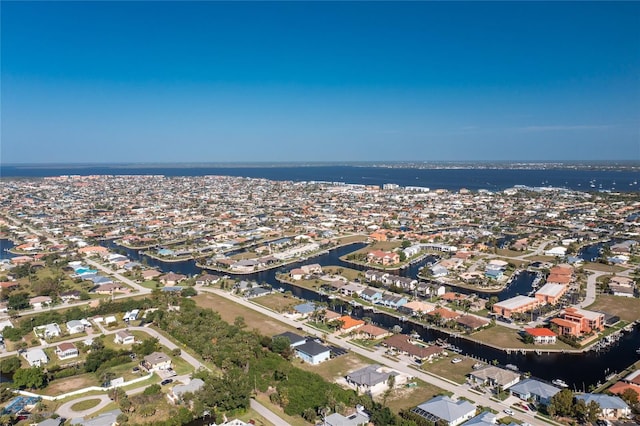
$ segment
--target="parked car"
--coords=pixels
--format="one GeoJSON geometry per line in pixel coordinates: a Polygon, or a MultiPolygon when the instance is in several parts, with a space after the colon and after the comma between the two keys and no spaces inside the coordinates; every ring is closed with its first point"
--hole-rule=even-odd
{"type": "Polygon", "coordinates": [[[514,416],[515,413],[512,410],[508,409],[504,409],[504,413],[508,415],[509,416],[514,416]]]}
{"type": "Polygon", "coordinates": [[[166,379],[161,382],[161,385],[167,385],[173,382],[173,379],[166,379]]]}
{"type": "Polygon", "coordinates": [[[462,359],[460,358],[456,358],[458,357],[454,358],[450,361],[454,364],[456,364],[462,362],[462,359]]]}

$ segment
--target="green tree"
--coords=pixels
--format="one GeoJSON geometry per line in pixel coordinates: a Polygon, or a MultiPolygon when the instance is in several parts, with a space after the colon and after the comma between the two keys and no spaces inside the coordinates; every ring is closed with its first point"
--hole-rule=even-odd
{"type": "Polygon", "coordinates": [[[549,414],[554,415],[573,417],[574,415],[574,404],[573,400],[574,396],[572,391],[568,389],[563,389],[554,395],[551,399],[550,403],[548,407],[549,414]]]}
{"type": "Polygon", "coordinates": [[[18,310],[27,308],[30,306],[29,301],[29,297],[28,293],[24,293],[20,292],[21,293],[14,293],[9,296],[7,304],[8,309],[18,310]]]}
{"type": "Polygon", "coordinates": [[[0,361],[0,372],[4,374],[12,374],[21,367],[21,360],[17,357],[12,357],[10,358],[5,358],[0,361]]]}
{"type": "Polygon", "coordinates": [[[40,367],[32,367],[30,368],[21,368],[15,371],[13,378],[13,382],[16,387],[25,387],[33,389],[43,388],[45,384],[45,375],[43,371],[40,367]]]}

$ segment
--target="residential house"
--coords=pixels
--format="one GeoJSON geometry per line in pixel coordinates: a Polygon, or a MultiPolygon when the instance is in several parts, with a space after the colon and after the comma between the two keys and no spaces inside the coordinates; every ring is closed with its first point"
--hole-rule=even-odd
{"type": "Polygon", "coordinates": [[[365,278],[366,280],[371,282],[372,281],[383,282],[384,277],[389,275],[388,273],[380,271],[374,270],[367,270],[365,273],[365,278]]]}
{"type": "Polygon", "coordinates": [[[300,336],[294,333],[288,331],[274,336],[271,338],[274,339],[280,337],[281,337],[289,339],[290,345],[290,347],[294,347],[299,346],[305,343],[306,342],[306,338],[300,336]]]}
{"type": "Polygon", "coordinates": [[[305,274],[303,270],[299,268],[295,268],[290,271],[290,275],[291,279],[296,280],[294,281],[301,280],[304,276],[305,274]]]}
{"type": "Polygon", "coordinates": [[[198,285],[208,285],[217,283],[221,279],[220,276],[207,273],[205,273],[196,278],[195,284],[198,285]]]}
{"type": "Polygon", "coordinates": [[[448,269],[443,266],[438,264],[433,266],[430,269],[430,273],[434,278],[438,278],[447,276],[448,274],[448,269]]]}
{"type": "Polygon", "coordinates": [[[496,414],[486,411],[484,411],[463,424],[466,426],[494,426],[498,424],[496,414]]]}
{"type": "Polygon", "coordinates": [[[520,381],[520,374],[512,371],[493,366],[486,366],[484,367],[470,372],[469,377],[472,383],[476,384],[487,385],[494,387],[500,387],[503,389],[507,389],[520,381]]]}
{"type": "Polygon", "coordinates": [[[76,346],[72,343],[68,342],[63,342],[65,343],[61,343],[56,347],[55,352],[59,359],[62,360],[79,356],[79,352],[76,346]]]}
{"type": "Polygon", "coordinates": [[[120,409],[116,409],[100,414],[92,419],[86,420],[82,418],[71,419],[71,425],[94,426],[116,426],[119,424],[117,420],[118,416],[123,413],[120,409]]]}
{"type": "Polygon", "coordinates": [[[360,394],[366,394],[374,396],[382,392],[388,388],[389,378],[398,374],[378,364],[373,364],[349,373],[346,377],[347,384],[351,386],[360,394]]]}
{"type": "Polygon", "coordinates": [[[455,401],[448,396],[444,395],[435,397],[419,405],[411,411],[429,421],[436,423],[442,422],[449,426],[457,426],[474,417],[476,412],[476,407],[466,400],[459,400],[455,401]]]}
{"type": "Polygon", "coordinates": [[[47,296],[37,296],[32,298],[31,298],[29,303],[33,308],[34,309],[41,309],[44,307],[49,305],[52,301],[51,297],[47,296]]]}
{"type": "Polygon", "coordinates": [[[198,378],[190,380],[188,384],[174,386],[171,390],[167,395],[167,396],[172,402],[177,403],[182,400],[182,396],[186,393],[194,393],[200,390],[204,385],[204,381],[198,378]]]}
{"type": "Polygon", "coordinates": [[[142,358],[144,359],[140,364],[144,369],[150,372],[153,372],[161,370],[166,370],[171,369],[172,361],[170,357],[164,353],[160,352],[154,352],[142,358]]]}
{"type": "Polygon", "coordinates": [[[141,272],[141,275],[144,280],[151,280],[162,275],[161,272],[160,272],[156,270],[152,269],[150,270],[146,270],[141,272]]]}
{"type": "Polygon", "coordinates": [[[431,360],[441,355],[444,350],[442,347],[434,345],[431,346],[417,345],[413,343],[409,336],[401,334],[395,334],[386,339],[382,342],[384,346],[387,346],[391,351],[413,357],[416,360],[422,362],[431,360]]]}
{"type": "Polygon", "coordinates": [[[49,339],[61,336],[61,329],[57,323],[51,323],[45,325],[34,327],[33,331],[35,335],[41,338],[49,339]]]}
{"type": "Polygon", "coordinates": [[[557,339],[557,334],[551,330],[547,328],[538,327],[536,328],[524,328],[524,333],[532,336],[534,340],[534,344],[555,344],[557,339]]]}
{"type": "Polygon", "coordinates": [[[407,303],[406,297],[396,295],[392,294],[385,294],[377,303],[381,305],[396,309],[402,306],[407,303]]]}
{"type": "Polygon", "coordinates": [[[491,322],[486,319],[479,317],[475,315],[464,315],[455,319],[456,323],[463,327],[465,329],[469,331],[473,331],[488,325],[491,322]]]}
{"type": "Polygon", "coordinates": [[[418,315],[432,311],[436,308],[435,305],[419,301],[411,301],[401,306],[399,309],[401,312],[412,315],[418,315]]]}
{"type": "Polygon", "coordinates": [[[379,327],[370,324],[366,324],[357,329],[354,333],[356,333],[358,338],[371,339],[375,340],[383,338],[388,336],[392,334],[391,332],[383,328],[379,327]]]}
{"type": "Polygon", "coordinates": [[[383,266],[396,264],[400,262],[400,257],[398,253],[379,250],[375,250],[368,253],[367,256],[367,261],[370,263],[383,265],[383,266]]]}
{"type": "Polygon", "coordinates": [[[24,358],[25,358],[31,367],[40,367],[45,364],[49,362],[49,360],[46,354],[42,349],[38,348],[30,349],[23,353],[24,358]]]}
{"type": "Polygon", "coordinates": [[[631,413],[631,409],[620,397],[601,394],[586,393],[575,395],[576,399],[584,400],[587,405],[592,401],[596,402],[600,407],[602,416],[608,419],[616,419],[629,417],[631,413]]]}
{"type": "Polygon", "coordinates": [[[330,359],[330,348],[323,345],[312,339],[307,339],[305,343],[295,346],[294,348],[296,355],[304,361],[310,364],[315,365],[327,360],[330,359]]]}
{"type": "Polygon", "coordinates": [[[80,321],[78,320],[71,320],[66,323],[67,330],[69,334],[76,334],[84,332],[85,325],[80,321]]]}
{"type": "Polygon", "coordinates": [[[117,332],[116,331],[114,338],[114,342],[118,344],[131,344],[135,343],[135,336],[126,330],[121,330],[117,332]]]}
{"type": "Polygon", "coordinates": [[[374,303],[378,302],[383,296],[383,292],[380,290],[376,288],[372,287],[368,287],[360,293],[360,298],[369,302],[374,303]]]}
{"type": "Polygon", "coordinates": [[[187,278],[186,276],[182,274],[178,274],[171,272],[168,273],[164,275],[162,275],[159,279],[160,283],[164,285],[170,286],[175,285],[179,283],[187,278]]]}
{"type": "Polygon", "coordinates": [[[547,406],[551,401],[552,397],[562,389],[548,384],[535,379],[528,378],[517,383],[510,387],[511,394],[525,401],[531,400],[538,404],[547,406]]]}
{"type": "Polygon", "coordinates": [[[356,411],[345,415],[338,413],[333,413],[325,417],[323,421],[323,426],[359,426],[369,424],[369,415],[365,412],[363,407],[357,405],[356,411]]]}
{"type": "Polygon", "coordinates": [[[353,331],[360,327],[364,326],[365,322],[362,320],[355,319],[347,315],[338,318],[338,320],[341,324],[339,332],[342,333],[348,333],[353,331]]]}
{"type": "Polygon", "coordinates": [[[303,265],[300,269],[304,272],[303,273],[308,275],[315,274],[322,274],[322,269],[321,265],[316,263],[316,264],[303,265]]]}
{"type": "Polygon", "coordinates": [[[307,302],[307,303],[300,304],[293,307],[294,314],[302,318],[306,318],[318,309],[315,303],[311,302],[307,302]]]}

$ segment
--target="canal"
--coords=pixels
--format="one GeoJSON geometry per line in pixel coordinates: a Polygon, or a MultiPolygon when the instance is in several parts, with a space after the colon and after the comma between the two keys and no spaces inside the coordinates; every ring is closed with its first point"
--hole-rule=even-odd
{"type": "MultiPolygon", "coordinates": [[[[364,247],[365,243],[355,243],[347,246],[340,247],[306,261],[291,264],[281,268],[257,273],[234,276],[239,279],[253,280],[270,284],[275,288],[280,287],[297,297],[306,300],[327,303],[329,307],[339,312],[349,313],[357,318],[369,317],[373,323],[389,329],[397,325],[401,326],[404,333],[418,333],[424,341],[432,341],[439,338],[444,339],[460,348],[465,354],[487,362],[497,361],[501,365],[511,364],[516,365],[523,372],[528,372],[535,376],[549,381],[559,378],[568,383],[572,389],[582,390],[605,380],[606,375],[622,370],[639,359],[636,350],[640,344],[640,326],[636,326],[631,332],[624,333],[620,339],[604,350],[576,354],[570,353],[510,353],[468,340],[462,337],[452,337],[441,331],[430,329],[410,321],[403,321],[399,318],[383,312],[366,311],[361,307],[353,307],[345,302],[322,295],[308,289],[282,283],[276,280],[276,273],[285,272],[309,263],[317,263],[323,266],[336,266],[350,268],[354,266],[340,260],[340,257],[364,247]]],[[[104,241],[107,247],[122,250],[132,259],[141,261],[145,258],[148,265],[157,267],[163,272],[174,272],[189,275],[195,275],[201,272],[193,260],[178,262],[163,262],[118,245],[111,241],[104,241]]],[[[523,271],[521,278],[517,277],[510,286],[497,296],[502,299],[530,292],[535,273],[523,271]]],[[[415,277],[421,267],[432,259],[427,258],[414,265],[401,271],[402,275],[415,277]]],[[[480,294],[485,298],[489,294],[480,294]]]]}

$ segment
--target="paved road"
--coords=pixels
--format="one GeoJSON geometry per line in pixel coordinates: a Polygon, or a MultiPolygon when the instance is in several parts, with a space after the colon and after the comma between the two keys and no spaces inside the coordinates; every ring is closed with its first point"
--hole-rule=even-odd
{"type": "MultiPolygon", "coordinates": [[[[328,335],[327,339],[330,343],[347,348],[351,351],[359,354],[376,362],[393,368],[401,372],[410,376],[416,377],[428,383],[434,384],[442,389],[452,392],[459,397],[464,397],[486,407],[491,407],[500,413],[511,406],[503,402],[497,402],[484,395],[480,395],[470,391],[467,387],[452,383],[436,376],[419,371],[408,366],[407,364],[384,357],[382,352],[371,352],[332,335],[328,335]]],[[[305,332],[314,335],[319,336],[321,333],[317,330],[283,316],[244,299],[236,297],[222,290],[207,288],[200,289],[205,292],[210,292],[259,312],[279,321],[297,328],[301,327],[305,332]]],[[[515,417],[528,423],[534,425],[544,425],[544,423],[537,419],[530,413],[521,413],[517,412],[515,417]]]]}
{"type": "Polygon", "coordinates": [[[589,306],[595,302],[596,297],[597,283],[597,279],[602,276],[608,273],[597,271],[590,271],[591,273],[587,279],[587,283],[586,296],[584,300],[577,305],[582,308],[589,306]]]}
{"type": "Polygon", "coordinates": [[[265,418],[275,426],[289,426],[291,425],[279,417],[271,411],[266,407],[255,400],[251,398],[250,403],[251,408],[255,410],[259,414],[265,418]]]}
{"type": "Polygon", "coordinates": [[[103,265],[91,259],[85,258],[84,261],[106,273],[110,274],[117,278],[117,279],[130,286],[139,292],[139,294],[147,294],[151,293],[151,290],[147,288],[142,286],[128,278],[118,273],[110,268],[103,265]]]}
{"type": "Polygon", "coordinates": [[[75,399],[61,405],[55,412],[60,416],[68,419],[84,417],[100,410],[112,402],[110,398],[106,395],[94,395],[90,396],[87,396],[75,399]],[[92,400],[94,399],[99,399],[100,403],[94,407],[86,410],[78,411],[72,410],[71,407],[76,404],[83,401],[88,400],[92,400]]]}

